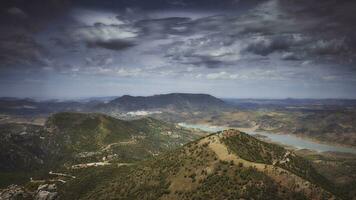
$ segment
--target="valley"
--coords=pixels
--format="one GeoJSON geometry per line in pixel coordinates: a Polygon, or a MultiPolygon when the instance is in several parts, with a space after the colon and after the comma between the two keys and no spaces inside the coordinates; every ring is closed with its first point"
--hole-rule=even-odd
{"type": "Polygon", "coordinates": [[[356,131],[355,127],[356,123],[356,107],[338,107],[331,110],[323,108],[314,109],[312,105],[309,110],[300,110],[296,111],[283,107],[277,109],[273,108],[243,109],[235,106],[236,111],[226,111],[211,113],[196,113],[189,115],[178,113],[179,117],[167,117],[168,119],[172,119],[172,122],[184,122],[188,124],[200,124],[219,127],[249,129],[259,132],[275,133],[280,134],[288,134],[303,138],[307,138],[319,142],[352,147],[356,147],[356,131]]]}

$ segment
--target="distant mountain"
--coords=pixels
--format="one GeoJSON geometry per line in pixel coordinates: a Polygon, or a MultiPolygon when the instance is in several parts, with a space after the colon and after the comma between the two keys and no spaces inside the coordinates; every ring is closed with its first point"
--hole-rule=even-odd
{"type": "Polygon", "coordinates": [[[296,107],[300,109],[304,108],[313,109],[330,109],[342,107],[356,107],[356,99],[296,99],[292,98],[280,99],[235,99],[229,98],[231,99],[222,99],[225,101],[230,103],[230,104],[238,106],[240,108],[247,108],[251,109],[256,108],[285,108],[296,107]]]}
{"type": "Polygon", "coordinates": [[[207,94],[170,93],[172,94],[164,94],[142,97],[144,96],[134,96],[126,95],[119,97],[99,97],[74,100],[58,101],[60,100],[38,101],[31,99],[7,98],[8,97],[0,98],[0,113],[6,114],[23,115],[37,115],[42,114],[47,115],[59,112],[68,112],[72,111],[79,112],[100,112],[105,113],[122,112],[142,110],[163,110],[186,111],[205,111],[218,110],[231,107],[230,105],[222,100],[207,94]]]}
{"type": "Polygon", "coordinates": [[[95,199],[99,200],[114,197],[121,199],[180,199],[184,200],[193,199],[335,199],[334,194],[330,192],[332,188],[327,180],[316,172],[308,161],[279,146],[263,142],[248,135],[235,130],[227,130],[190,143],[179,149],[161,155],[155,158],[138,163],[134,166],[118,167],[105,167],[77,172],[77,179],[72,179],[60,188],[60,195],[66,199],[95,199]]]}
{"type": "Polygon", "coordinates": [[[149,96],[135,96],[125,95],[113,100],[106,104],[98,106],[101,109],[108,110],[112,109],[124,111],[146,110],[159,109],[182,110],[206,110],[226,108],[230,105],[222,100],[210,95],[206,94],[199,94],[177,93],[172,93],[170,94],[164,94],[149,96]]]}
{"type": "Polygon", "coordinates": [[[100,97],[101,96],[97,97],[93,97],[85,98],[81,98],[76,101],[86,103],[93,102],[102,102],[106,103],[119,97],[120,96],[104,96],[100,97]]]}
{"type": "Polygon", "coordinates": [[[56,100],[44,101],[38,101],[31,99],[25,98],[27,99],[11,98],[0,98],[0,113],[4,114],[23,115],[39,115],[43,114],[47,115],[52,113],[68,111],[84,111],[98,102],[90,102],[66,101],[60,101],[56,100]]]}

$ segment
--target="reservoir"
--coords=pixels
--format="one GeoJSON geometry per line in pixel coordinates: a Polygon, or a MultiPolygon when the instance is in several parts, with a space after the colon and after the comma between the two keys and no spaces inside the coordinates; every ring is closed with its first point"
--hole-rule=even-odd
{"type": "MultiPolygon", "coordinates": [[[[346,147],[328,144],[323,144],[319,143],[306,139],[294,136],[295,135],[282,134],[278,134],[263,132],[257,132],[251,131],[245,133],[252,135],[258,134],[266,137],[266,139],[276,143],[278,143],[289,146],[292,146],[298,149],[308,149],[320,152],[336,152],[351,153],[356,154],[356,148],[346,147]]],[[[203,124],[194,124],[180,123],[177,125],[179,125],[186,128],[199,129],[204,131],[213,133],[214,132],[221,131],[228,128],[216,126],[212,126],[203,124]]]]}

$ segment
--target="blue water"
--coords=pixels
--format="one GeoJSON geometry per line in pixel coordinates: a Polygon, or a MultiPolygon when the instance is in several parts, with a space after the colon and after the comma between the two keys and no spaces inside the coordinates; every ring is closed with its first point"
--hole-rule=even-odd
{"type": "MultiPolygon", "coordinates": [[[[264,132],[254,132],[250,131],[252,132],[245,132],[251,135],[257,134],[265,136],[270,141],[290,146],[292,146],[298,149],[307,149],[314,150],[320,152],[336,152],[351,153],[356,154],[356,148],[354,148],[339,146],[328,144],[321,144],[310,140],[297,137],[292,135],[282,134],[276,134],[264,132]]],[[[179,123],[180,126],[188,128],[199,129],[208,132],[215,132],[223,130],[228,128],[216,126],[212,126],[201,124],[193,124],[179,123]]]]}

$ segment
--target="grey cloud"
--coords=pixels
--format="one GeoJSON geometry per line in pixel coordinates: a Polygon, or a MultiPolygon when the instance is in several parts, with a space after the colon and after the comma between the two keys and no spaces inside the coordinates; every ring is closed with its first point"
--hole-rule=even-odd
{"type": "Polygon", "coordinates": [[[273,35],[264,35],[254,36],[247,39],[248,43],[247,47],[246,47],[245,51],[254,53],[255,54],[259,55],[266,56],[274,52],[284,52],[290,50],[295,50],[301,48],[309,42],[310,42],[308,37],[302,36],[299,34],[277,34],[273,35]]]}
{"type": "Polygon", "coordinates": [[[92,57],[88,57],[85,59],[87,67],[88,66],[106,66],[110,64],[112,64],[113,60],[111,56],[106,54],[98,54],[100,55],[96,55],[92,57]]]}
{"type": "Polygon", "coordinates": [[[34,38],[29,35],[23,34],[15,34],[15,35],[3,38],[0,39],[0,66],[10,68],[13,66],[21,67],[22,66],[44,66],[48,64],[48,54],[42,46],[34,40],[34,38]]]}
{"type": "Polygon", "coordinates": [[[227,62],[222,61],[216,58],[208,56],[194,55],[190,57],[193,59],[191,60],[182,62],[182,63],[187,64],[188,64],[200,67],[213,68],[219,68],[224,66],[227,65],[227,62]]]}
{"type": "Polygon", "coordinates": [[[267,55],[276,51],[286,50],[289,48],[289,44],[284,42],[280,40],[270,40],[266,39],[268,40],[255,41],[251,42],[246,48],[245,50],[249,52],[251,52],[258,55],[267,56],[267,55]]]}
{"type": "MultiPolygon", "coordinates": [[[[166,50],[166,56],[170,58],[174,62],[191,65],[202,66],[209,68],[231,66],[233,61],[214,55],[219,48],[229,49],[228,54],[235,54],[240,56],[240,60],[249,60],[262,59],[257,57],[259,56],[269,60],[274,63],[276,59],[291,62],[296,62],[295,65],[306,60],[312,60],[316,63],[323,63],[328,62],[336,65],[345,64],[355,64],[356,58],[356,43],[354,35],[356,28],[353,24],[355,20],[351,7],[356,8],[356,3],[351,3],[347,1],[335,2],[337,1],[327,0],[322,2],[316,1],[291,1],[291,3],[281,0],[270,0],[260,4],[260,5],[246,13],[238,14],[219,15],[182,22],[185,31],[180,33],[183,41],[189,42],[172,42],[166,50]],[[190,37],[195,35],[199,35],[199,39],[193,38],[190,37]]],[[[170,33],[170,27],[160,26],[159,32],[170,33]]]]}
{"type": "Polygon", "coordinates": [[[190,18],[174,17],[169,17],[171,18],[151,19],[141,20],[135,23],[135,26],[141,29],[142,31],[141,35],[151,35],[160,37],[164,37],[167,34],[182,34],[186,33],[187,28],[187,24],[190,20],[190,18]]]}
{"type": "Polygon", "coordinates": [[[315,56],[318,60],[323,60],[323,57],[330,59],[337,63],[343,63],[346,57],[351,60],[355,65],[356,45],[356,40],[355,35],[356,27],[354,23],[356,19],[355,13],[356,9],[356,2],[344,0],[338,1],[327,0],[325,1],[307,0],[297,1],[294,0],[290,1],[279,1],[279,8],[289,15],[292,18],[301,24],[302,21],[306,25],[301,25],[302,31],[305,34],[309,34],[314,39],[310,44],[306,44],[306,50],[311,56],[315,56]]]}
{"type": "Polygon", "coordinates": [[[75,30],[71,35],[74,41],[82,42],[81,41],[85,42],[86,46],[90,48],[96,47],[111,50],[121,50],[126,49],[130,47],[135,46],[135,42],[134,41],[138,34],[138,30],[130,25],[106,25],[101,23],[97,23],[92,26],[81,27],[75,30]]]}
{"type": "Polygon", "coordinates": [[[349,46],[346,44],[344,39],[334,39],[330,40],[318,40],[312,45],[311,46],[312,51],[320,55],[336,55],[341,54],[350,50],[349,46]]]}
{"type": "Polygon", "coordinates": [[[199,66],[197,67],[216,68],[228,66],[233,64],[234,59],[226,59],[226,57],[232,57],[240,52],[236,48],[235,50],[236,46],[231,46],[235,43],[230,36],[227,36],[221,33],[217,33],[209,34],[205,33],[202,34],[198,32],[198,36],[192,35],[187,34],[187,38],[183,37],[177,41],[170,43],[171,44],[160,46],[166,57],[168,57],[173,62],[188,65],[199,66]]]}
{"type": "MultiPolygon", "coordinates": [[[[52,42],[65,49],[75,49],[82,52],[82,47],[88,47],[88,51],[103,53],[99,49],[124,52],[125,50],[136,51],[137,55],[150,53],[160,58],[159,62],[165,62],[174,66],[185,65],[209,68],[236,67],[241,60],[254,62],[261,61],[273,63],[279,60],[283,62],[293,63],[297,65],[306,60],[311,60],[317,63],[325,61],[338,63],[347,61],[352,64],[356,55],[355,40],[350,34],[354,26],[349,26],[353,18],[346,6],[351,5],[344,2],[333,7],[335,3],[330,0],[323,1],[319,9],[316,1],[303,1],[299,3],[295,1],[288,2],[280,0],[263,1],[256,7],[243,12],[227,12],[222,14],[194,19],[186,17],[172,17],[156,19],[150,19],[146,11],[138,9],[132,12],[115,13],[118,20],[123,19],[124,24],[117,25],[97,23],[92,26],[73,24],[67,28],[70,37],[54,38],[52,42]],[[142,14],[144,20],[136,16],[142,14]],[[345,28],[347,23],[350,28],[345,28]],[[164,40],[164,45],[159,44],[164,40]],[[316,32],[319,28],[322,32],[316,32]],[[316,9],[314,14],[312,9],[316,9]],[[342,13],[341,10],[349,14],[342,13]]],[[[255,1],[253,5],[258,5],[255,1]]],[[[264,67],[264,63],[259,63],[264,67]]]]}
{"type": "Polygon", "coordinates": [[[20,18],[24,19],[28,17],[28,16],[24,11],[19,8],[15,7],[12,7],[8,9],[7,12],[12,15],[17,17],[20,18]]]}
{"type": "Polygon", "coordinates": [[[52,43],[53,41],[54,46],[62,48],[66,50],[71,50],[73,52],[78,51],[75,49],[77,49],[79,45],[72,40],[67,38],[61,37],[52,37],[49,39],[52,43]]]}
{"type": "Polygon", "coordinates": [[[92,48],[97,48],[95,47],[103,48],[111,50],[117,50],[115,51],[126,49],[131,47],[135,45],[135,43],[128,41],[117,39],[113,39],[109,40],[104,40],[88,41],[87,43],[87,47],[92,48]]]}
{"type": "Polygon", "coordinates": [[[301,60],[301,57],[294,53],[290,52],[286,52],[282,54],[281,59],[284,60],[296,61],[301,60]]]}

